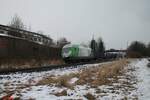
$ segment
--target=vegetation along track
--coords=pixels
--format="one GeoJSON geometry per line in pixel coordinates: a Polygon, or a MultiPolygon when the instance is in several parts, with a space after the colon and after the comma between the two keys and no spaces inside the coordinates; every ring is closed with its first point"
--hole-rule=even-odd
{"type": "Polygon", "coordinates": [[[26,73],[35,72],[46,71],[54,69],[64,68],[71,67],[75,67],[73,68],[80,66],[78,65],[91,64],[105,62],[114,60],[112,59],[102,59],[100,60],[93,61],[87,62],[77,63],[69,64],[55,65],[43,66],[35,68],[28,68],[18,69],[14,69],[0,70],[0,74],[4,74],[17,73],[15,72],[20,73],[26,73]]]}

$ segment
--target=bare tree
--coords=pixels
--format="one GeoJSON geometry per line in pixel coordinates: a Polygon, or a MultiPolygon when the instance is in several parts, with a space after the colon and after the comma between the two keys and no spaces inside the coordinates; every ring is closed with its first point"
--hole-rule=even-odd
{"type": "Polygon", "coordinates": [[[147,46],[147,54],[150,58],[150,42],[147,46]]]}
{"type": "Polygon", "coordinates": [[[90,43],[90,47],[92,50],[94,56],[96,57],[97,56],[96,52],[97,54],[97,42],[93,39],[95,38],[93,38],[90,43]]]}
{"type": "Polygon", "coordinates": [[[14,28],[21,29],[26,29],[25,26],[22,21],[20,17],[16,14],[15,14],[10,23],[9,26],[14,28]]]}
{"type": "Polygon", "coordinates": [[[57,45],[61,47],[62,47],[67,44],[71,44],[70,43],[65,37],[63,37],[58,40],[57,41],[57,45]]]}
{"type": "Polygon", "coordinates": [[[137,57],[135,58],[147,56],[146,51],[146,45],[143,43],[139,41],[134,41],[128,46],[127,51],[127,55],[130,57],[137,57]]]}
{"type": "Polygon", "coordinates": [[[104,43],[102,39],[103,38],[99,38],[97,42],[97,47],[98,45],[97,49],[97,53],[99,57],[103,57],[104,56],[105,48],[104,43]]]}

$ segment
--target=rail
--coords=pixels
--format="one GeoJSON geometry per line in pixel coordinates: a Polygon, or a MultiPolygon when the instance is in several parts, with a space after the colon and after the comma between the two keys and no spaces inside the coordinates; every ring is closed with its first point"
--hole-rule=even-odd
{"type": "Polygon", "coordinates": [[[30,68],[16,69],[1,70],[0,69],[0,74],[4,74],[19,73],[29,73],[34,72],[49,71],[50,70],[63,68],[74,67],[74,68],[80,66],[78,65],[91,64],[99,63],[111,61],[114,59],[102,59],[104,60],[100,60],[87,62],[78,63],[70,64],[57,65],[43,66],[34,68],[30,68]]]}

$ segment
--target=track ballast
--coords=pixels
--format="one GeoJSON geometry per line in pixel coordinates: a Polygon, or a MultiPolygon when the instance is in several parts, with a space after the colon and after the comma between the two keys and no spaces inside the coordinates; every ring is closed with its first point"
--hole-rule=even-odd
{"type": "Polygon", "coordinates": [[[112,61],[112,58],[111,60],[109,59],[110,60],[106,59],[102,59],[104,60],[99,60],[87,62],[76,63],[70,64],[55,65],[44,66],[32,68],[26,68],[18,69],[14,69],[0,70],[0,74],[4,74],[19,73],[29,73],[34,72],[49,71],[50,70],[63,68],[74,67],[74,68],[80,66],[78,65],[91,64],[100,63],[110,61],[112,61]]]}

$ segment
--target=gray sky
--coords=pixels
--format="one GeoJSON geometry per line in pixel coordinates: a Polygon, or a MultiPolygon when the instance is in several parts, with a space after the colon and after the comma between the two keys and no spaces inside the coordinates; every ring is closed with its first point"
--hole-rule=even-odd
{"type": "Polygon", "coordinates": [[[5,25],[9,23],[12,17],[16,14],[21,17],[25,25],[31,26],[32,31],[38,32],[36,31],[43,30],[44,34],[48,34],[55,40],[61,37],[65,37],[74,43],[79,43],[83,42],[86,43],[92,39],[93,33],[95,38],[102,37],[106,45],[107,49],[112,48],[120,49],[122,48],[126,48],[127,42],[131,44],[131,41],[137,40],[142,41],[146,43],[150,42],[150,0],[0,0],[0,23],[5,25]]]}

